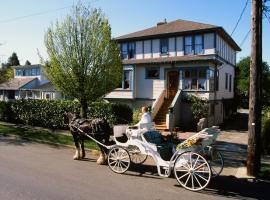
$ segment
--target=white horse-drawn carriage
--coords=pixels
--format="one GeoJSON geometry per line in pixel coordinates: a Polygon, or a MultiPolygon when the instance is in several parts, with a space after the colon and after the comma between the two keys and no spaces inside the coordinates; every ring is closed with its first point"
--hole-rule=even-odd
{"type": "Polygon", "coordinates": [[[114,140],[116,144],[108,147],[109,151],[108,158],[108,164],[111,170],[117,173],[125,173],[129,168],[131,163],[140,164],[144,162],[148,155],[152,157],[157,167],[158,174],[163,177],[168,177],[173,173],[179,184],[189,190],[196,191],[200,190],[206,187],[210,181],[211,177],[214,177],[220,174],[223,168],[223,159],[220,153],[211,146],[215,141],[220,131],[217,127],[207,128],[192,136],[176,146],[169,142],[164,140],[161,134],[155,130],[153,122],[146,124],[141,124],[137,127],[130,127],[123,125],[114,126],[114,140]],[[123,136],[127,137],[125,141],[120,140],[123,136]]]}

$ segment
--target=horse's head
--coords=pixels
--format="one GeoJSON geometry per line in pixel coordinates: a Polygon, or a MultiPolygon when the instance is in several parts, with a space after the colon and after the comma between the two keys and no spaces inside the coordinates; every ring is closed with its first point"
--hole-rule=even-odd
{"type": "Polygon", "coordinates": [[[63,115],[64,117],[64,123],[65,125],[69,125],[74,118],[76,118],[76,115],[70,112],[66,112],[66,110],[63,115]]]}

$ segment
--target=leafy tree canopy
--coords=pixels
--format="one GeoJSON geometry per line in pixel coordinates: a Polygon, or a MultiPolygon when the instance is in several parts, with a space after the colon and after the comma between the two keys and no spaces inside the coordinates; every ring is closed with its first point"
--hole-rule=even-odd
{"type": "Polygon", "coordinates": [[[49,60],[45,65],[46,72],[48,77],[56,87],[59,90],[68,96],[78,99],[81,105],[81,115],[85,118],[87,110],[88,103],[96,100],[115,88],[121,80],[122,74],[122,68],[119,49],[117,43],[111,40],[111,29],[107,19],[104,16],[100,9],[91,9],[85,6],[81,3],[79,3],[73,7],[72,12],[61,22],[58,21],[50,26],[45,35],[45,44],[49,56],[49,60]]]}
{"type": "MultiPolygon", "coordinates": [[[[250,68],[250,57],[245,57],[238,62],[236,66],[236,95],[242,98],[248,99],[249,92],[249,88],[250,68]]],[[[270,70],[269,66],[267,62],[263,62],[262,67],[262,101],[263,105],[266,105],[270,103],[270,70]]]]}
{"type": "Polygon", "coordinates": [[[31,65],[30,61],[26,60],[25,65],[31,65]]]}

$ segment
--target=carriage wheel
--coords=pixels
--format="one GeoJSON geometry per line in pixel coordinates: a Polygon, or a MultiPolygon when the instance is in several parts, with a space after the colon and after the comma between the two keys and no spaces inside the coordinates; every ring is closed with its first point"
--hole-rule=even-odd
{"type": "Polygon", "coordinates": [[[113,147],[109,152],[108,157],[108,164],[111,170],[117,173],[123,173],[127,171],[130,165],[130,157],[128,151],[121,147],[115,146],[117,147],[113,147]]]}
{"type": "Polygon", "coordinates": [[[129,147],[128,149],[130,157],[132,163],[137,164],[141,164],[145,162],[148,156],[144,154],[141,153],[140,149],[136,146],[131,146],[133,147],[129,147]]]}
{"type": "Polygon", "coordinates": [[[211,171],[210,166],[204,157],[199,154],[191,152],[184,152],[178,156],[175,162],[174,169],[175,178],[176,178],[180,185],[181,185],[185,188],[192,191],[198,191],[204,189],[208,184],[211,178],[211,171]]]}
{"type": "Polygon", "coordinates": [[[211,169],[212,177],[216,177],[220,175],[223,169],[224,165],[223,157],[221,153],[213,148],[214,147],[206,147],[205,152],[206,150],[206,155],[209,155],[208,161],[210,165],[211,169]]]}

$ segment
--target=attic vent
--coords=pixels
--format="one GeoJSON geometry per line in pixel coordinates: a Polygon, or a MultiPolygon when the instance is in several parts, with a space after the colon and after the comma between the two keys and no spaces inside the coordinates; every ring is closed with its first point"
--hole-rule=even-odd
{"type": "Polygon", "coordinates": [[[167,21],[165,17],[164,21],[160,22],[157,23],[157,27],[158,26],[162,25],[167,24],[167,21]]]}

